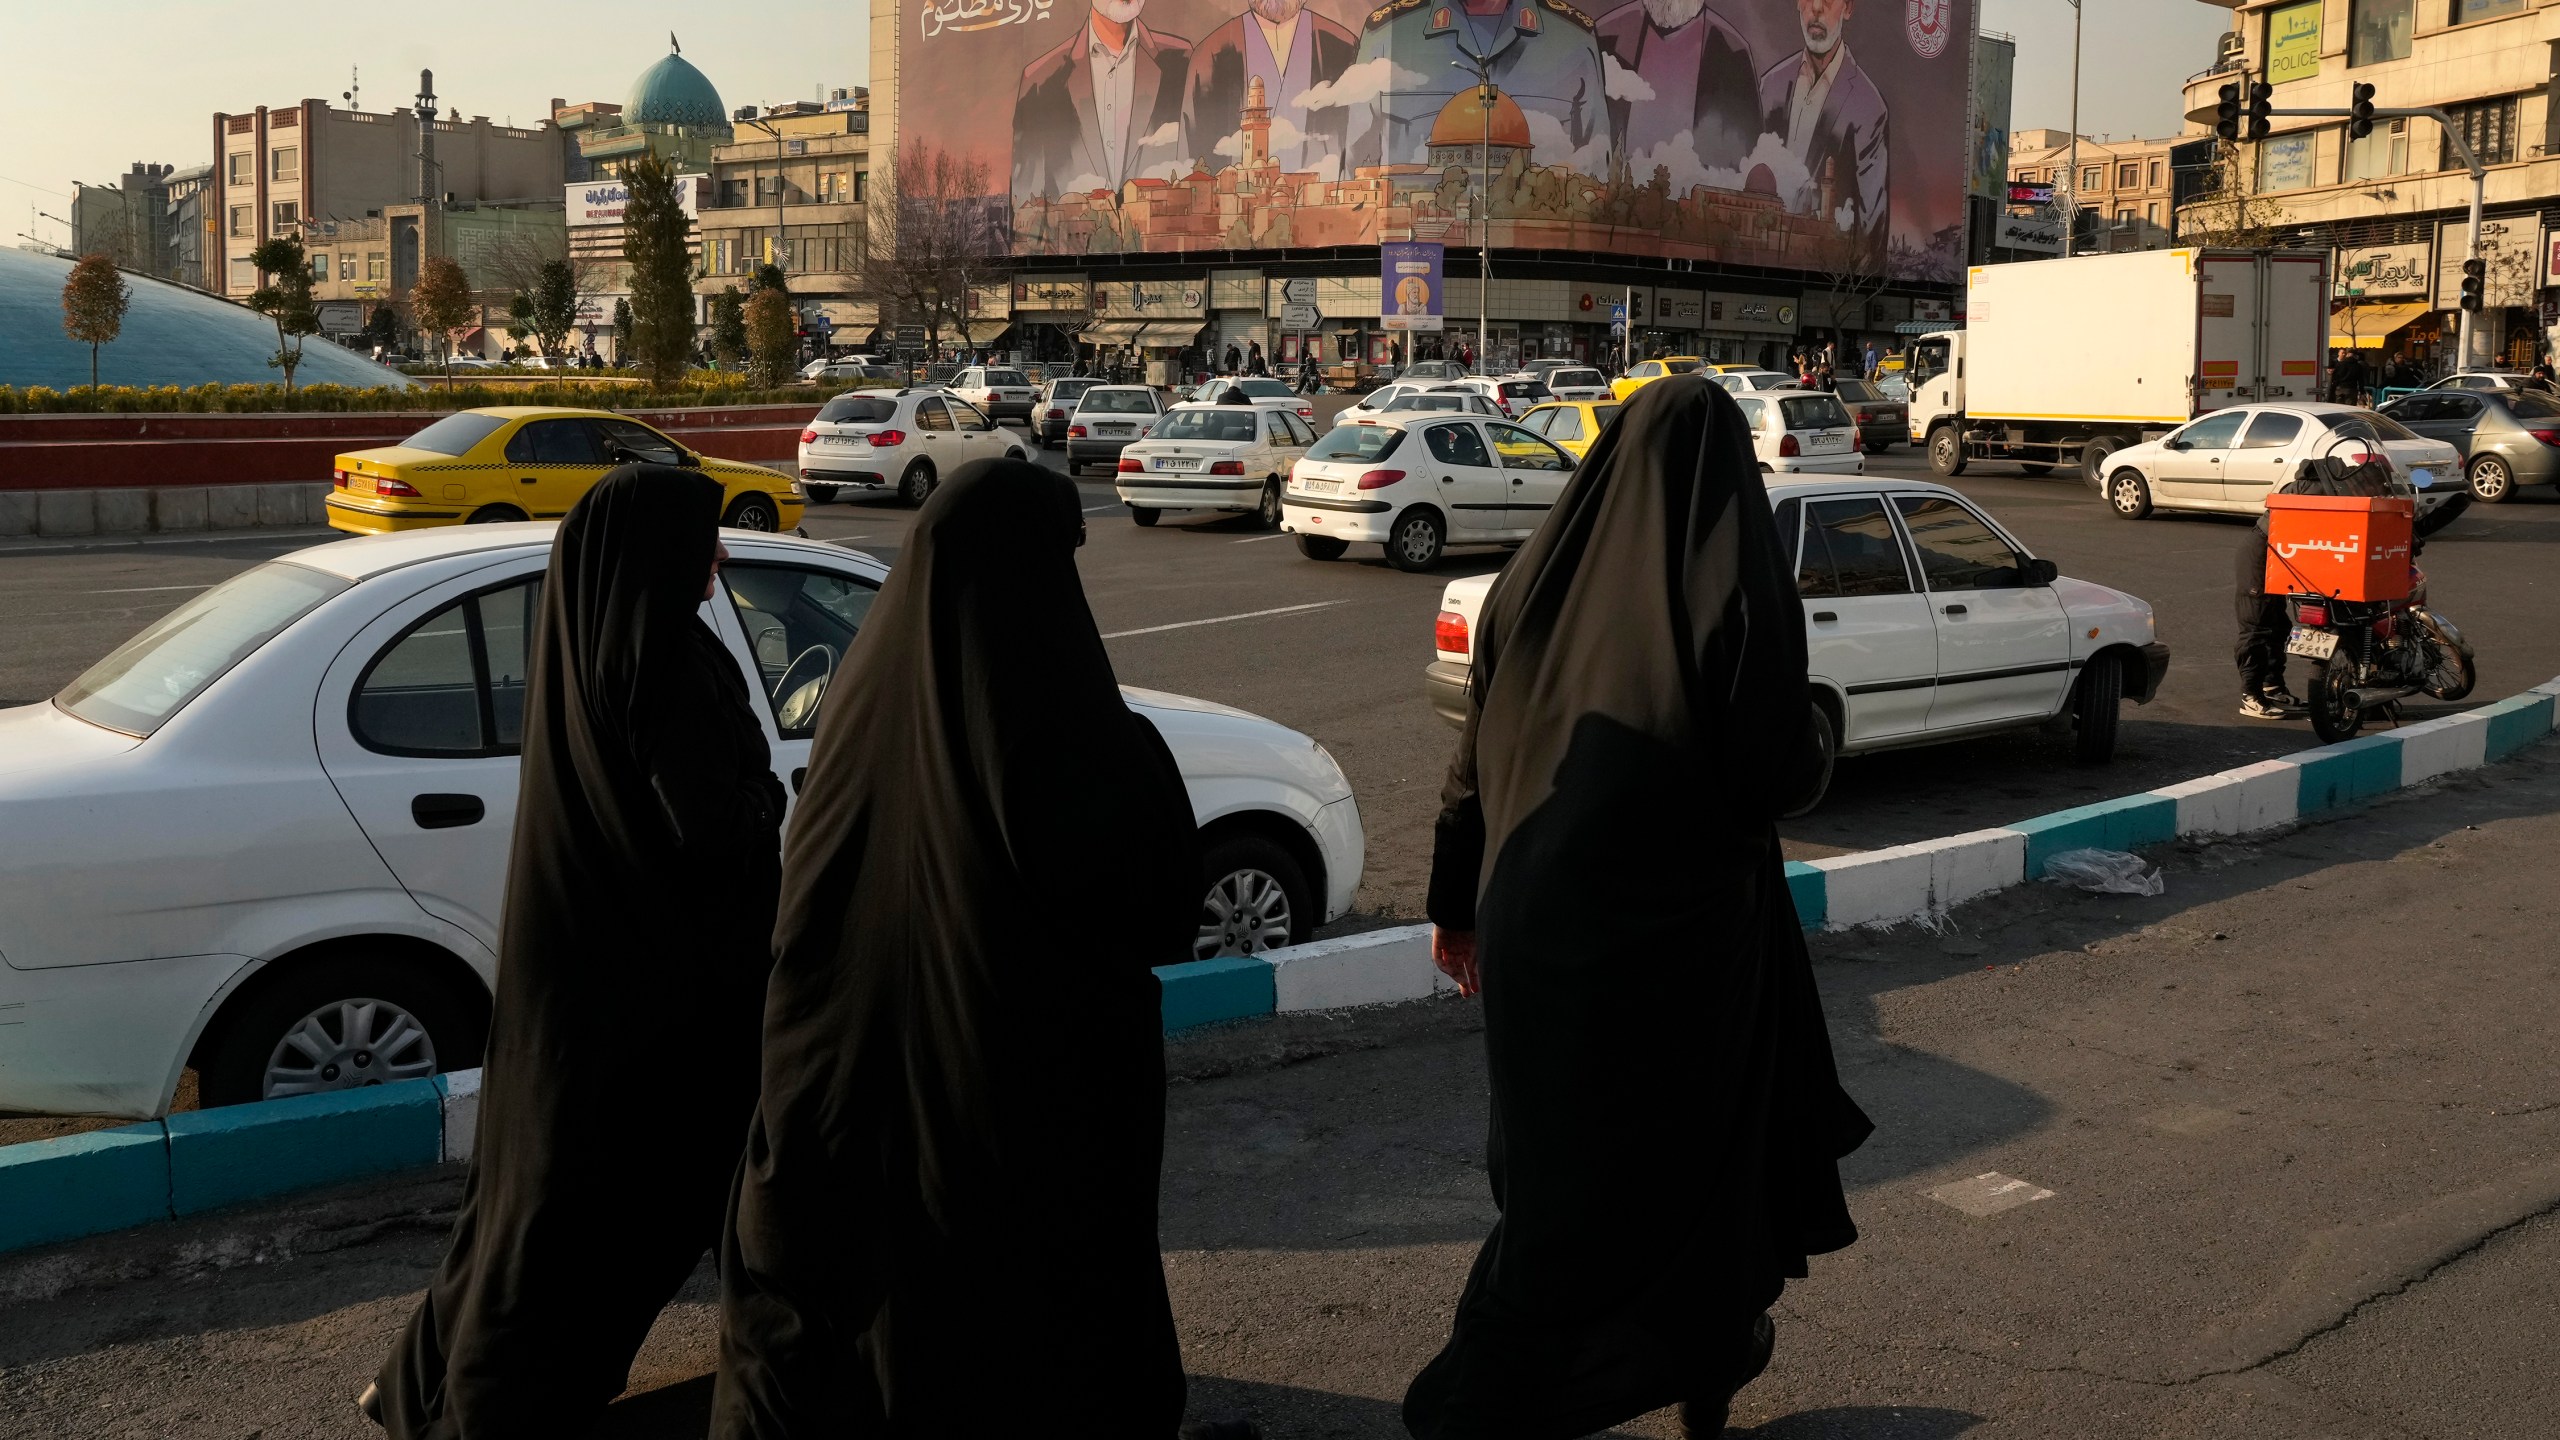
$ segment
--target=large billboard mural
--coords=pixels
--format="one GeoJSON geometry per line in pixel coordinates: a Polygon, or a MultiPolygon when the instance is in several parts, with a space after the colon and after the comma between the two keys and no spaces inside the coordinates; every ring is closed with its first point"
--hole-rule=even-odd
{"type": "Polygon", "coordinates": [[[1631,0],[1590,13],[1566,0],[1082,0],[895,0],[902,5],[898,137],[979,161],[1008,192],[1014,252],[1039,255],[1322,247],[1408,240],[1471,244],[1489,229],[1496,247],[1583,250],[1950,280],[1960,276],[1969,150],[1967,102],[1974,0],[1631,0]]]}

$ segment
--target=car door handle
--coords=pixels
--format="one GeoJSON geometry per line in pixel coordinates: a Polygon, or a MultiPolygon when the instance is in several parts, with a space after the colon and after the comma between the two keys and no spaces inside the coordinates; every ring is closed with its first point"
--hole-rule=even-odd
{"type": "Polygon", "coordinates": [[[1440,483],[1447,484],[1454,483],[1454,477],[1445,475],[1440,478],[1440,483]]]}
{"type": "Polygon", "coordinates": [[[520,477],[520,483],[530,485],[538,483],[537,477],[531,476],[520,477]]]}
{"type": "Polygon", "coordinates": [[[1521,478],[1515,478],[1510,482],[1516,486],[1525,484],[1525,480],[1521,478]]]}
{"type": "Polygon", "coordinates": [[[1838,619],[1836,612],[1823,611],[1813,613],[1810,618],[1817,623],[1836,623],[1838,619]]]}
{"type": "Polygon", "coordinates": [[[1942,613],[1949,615],[1963,615],[1969,613],[1967,607],[1962,604],[1949,604],[1943,607],[1942,613]]]}
{"type": "Polygon", "coordinates": [[[431,793],[414,796],[410,809],[415,823],[422,829],[458,828],[475,824],[484,818],[486,810],[484,801],[476,795],[431,793]]]}

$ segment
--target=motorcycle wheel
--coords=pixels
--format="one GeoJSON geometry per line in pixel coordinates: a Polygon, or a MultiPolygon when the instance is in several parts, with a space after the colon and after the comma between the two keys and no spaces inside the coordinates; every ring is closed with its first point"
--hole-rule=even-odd
{"type": "Polygon", "coordinates": [[[2476,684],[2476,668],[2473,658],[2456,645],[2437,628],[2431,615],[2420,620],[2428,635],[2424,643],[2433,661],[2425,676],[2424,693],[2432,698],[2443,701],[2458,701],[2467,697],[2476,684]]]}
{"type": "Polygon", "coordinates": [[[2348,695],[2355,683],[2355,666],[2350,662],[2321,662],[2315,664],[2306,697],[2310,718],[2316,735],[2323,743],[2332,744],[2354,738],[2362,729],[2365,717],[2363,711],[2349,704],[2348,695]]]}

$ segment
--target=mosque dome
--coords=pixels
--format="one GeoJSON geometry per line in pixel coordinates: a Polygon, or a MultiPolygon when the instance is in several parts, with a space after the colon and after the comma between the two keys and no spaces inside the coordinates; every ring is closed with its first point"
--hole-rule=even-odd
{"type": "MultiPolygon", "coordinates": [[[[273,322],[255,311],[178,285],[127,273],[130,303],[119,338],[100,351],[100,380],[109,385],[271,384],[281,375],[266,363],[277,344],[273,322]]],[[[65,336],[59,294],[72,268],[71,260],[17,249],[0,249],[0,384],[65,389],[90,383],[90,348],[65,336]]],[[[294,379],[298,386],[326,383],[356,387],[409,388],[409,378],[315,335],[308,338],[294,379]]]]}
{"type": "Polygon", "coordinates": [[[730,117],[710,79],[679,54],[670,54],[657,61],[637,78],[627,96],[621,118],[626,124],[652,124],[682,127],[726,127],[730,117]]]}
{"type": "Polygon", "coordinates": [[[1468,86],[1453,95],[1438,113],[1427,142],[1430,147],[1475,146],[1488,143],[1496,149],[1530,149],[1532,142],[1523,110],[1510,96],[1495,90],[1489,123],[1476,86],[1468,86]]]}

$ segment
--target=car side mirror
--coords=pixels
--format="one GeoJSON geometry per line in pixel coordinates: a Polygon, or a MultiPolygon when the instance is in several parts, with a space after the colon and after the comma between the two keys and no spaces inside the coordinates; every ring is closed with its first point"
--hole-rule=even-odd
{"type": "Polygon", "coordinates": [[[2027,583],[2032,586],[2049,586],[2059,579],[2059,569],[2056,562],[2045,558],[2031,558],[2026,561],[2025,571],[2027,583]]]}
{"type": "Polygon", "coordinates": [[[677,464],[683,467],[698,469],[702,467],[702,457],[697,453],[679,447],[677,464]]]}
{"type": "Polygon", "coordinates": [[[2175,451],[2184,452],[2192,449],[2192,443],[2184,439],[2173,439],[2164,442],[2164,448],[2175,451]]]}

